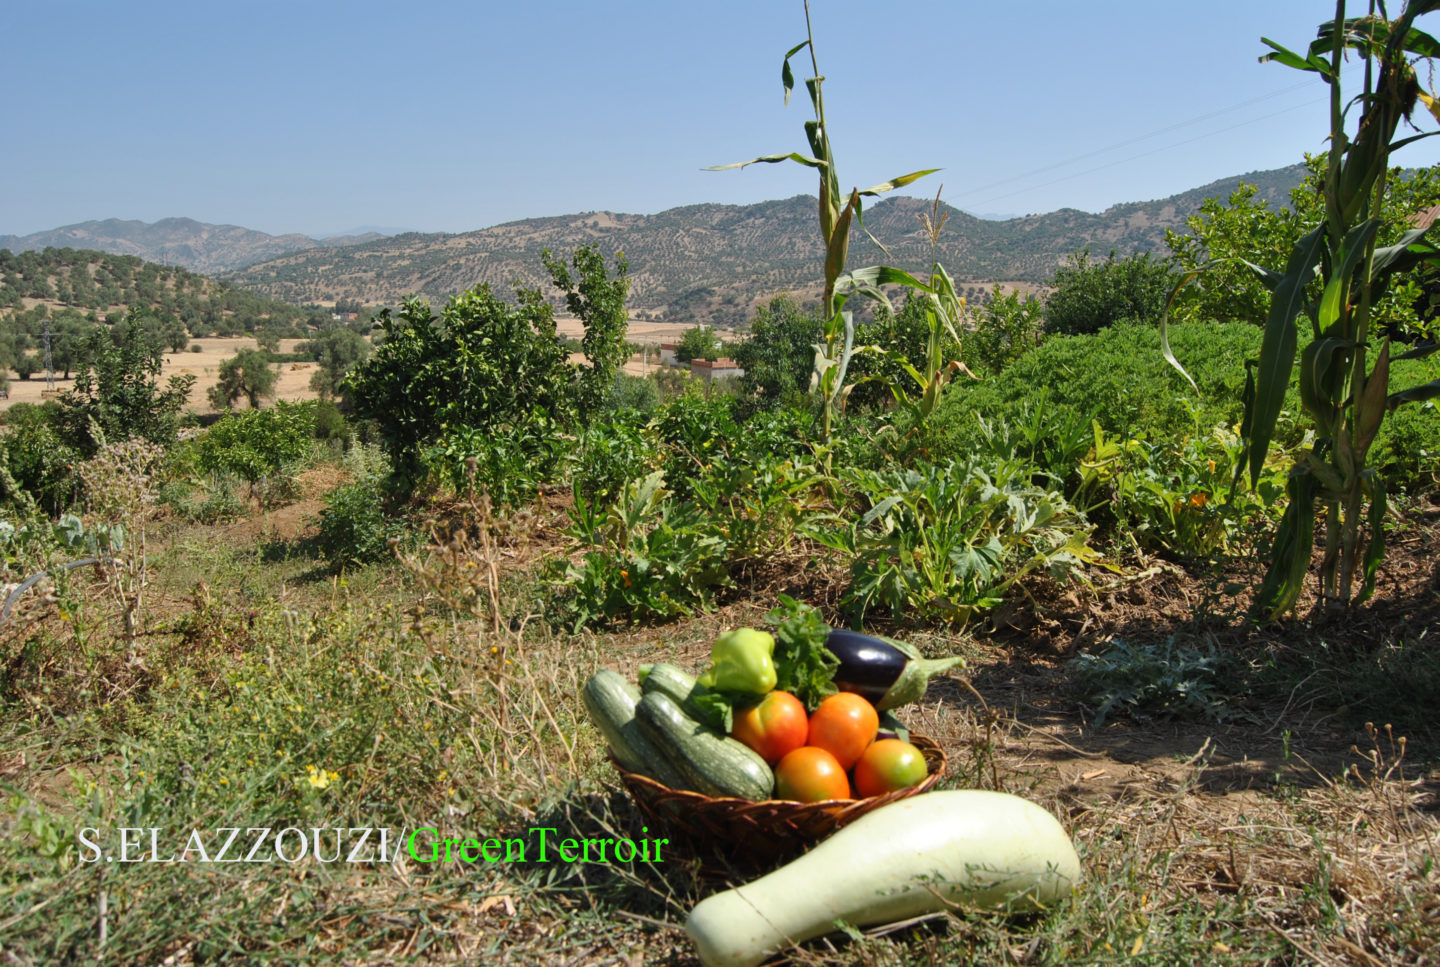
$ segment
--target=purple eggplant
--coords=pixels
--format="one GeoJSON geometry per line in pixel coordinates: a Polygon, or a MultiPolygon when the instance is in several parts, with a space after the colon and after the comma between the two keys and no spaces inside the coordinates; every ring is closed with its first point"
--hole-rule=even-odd
{"type": "Polygon", "coordinates": [[[924,659],[912,645],[842,629],[831,629],[825,646],[840,662],[833,678],[837,690],[859,694],[881,711],[916,701],[923,696],[931,678],[966,664],[960,656],[941,659],[924,659]]]}

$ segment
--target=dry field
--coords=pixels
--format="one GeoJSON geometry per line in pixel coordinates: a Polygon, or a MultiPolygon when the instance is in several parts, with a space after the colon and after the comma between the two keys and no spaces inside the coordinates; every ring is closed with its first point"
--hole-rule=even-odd
{"type": "MultiPolygon", "coordinates": [[[[199,353],[190,349],[177,353],[166,353],[163,358],[161,378],[162,384],[172,375],[194,375],[196,380],[190,396],[189,408],[196,412],[214,412],[207,399],[207,392],[216,381],[220,364],[243,349],[257,347],[255,339],[248,337],[192,339],[190,347],[199,347],[199,353]]],[[[275,398],[292,401],[311,398],[315,395],[309,390],[309,380],[316,367],[314,363],[285,363],[280,365],[275,398]]],[[[8,400],[0,400],[0,410],[20,401],[41,403],[45,384],[43,373],[26,380],[11,379],[8,400]]],[[[285,339],[280,341],[280,353],[293,353],[302,339],[285,339]]],[[[57,375],[55,388],[63,393],[73,386],[73,379],[66,380],[57,375]]]]}
{"type": "MultiPolygon", "coordinates": [[[[189,409],[198,413],[214,412],[207,399],[207,393],[217,380],[219,365],[242,349],[258,347],[252,337],[194,339],[184,352],[164,354],[161,377],[162,383],[173,375],[193,375],[197,378],[190,397],[189,409]]],[[[296,401],[315,397],[309,385],[316,363],[280,363],[276,399],[296,401]]],[[[678,341],[689,326],[684,325],[631,321],[629,328],[629,340],[650,345],[678,341]]],[[[42,372],[26,380],[11,378],[8,400],[0,400],[0,411],[17,402],[41,403],[46,383],[42,372]]],[[[561,335],[580,338],[585,330],[579,319],[557,317],[557,329],[561,335]]],[[[642,375],[655,367],[643,368],[639,354],[629,360],[623,370],[632,375],[642,375]]],[[[302,339],[282,339],[279,346],[282,354],[293,353],[302,339]]],[[[73,373],[71,379],[56,378],[56,389],[62,393],[73,386],[73,373]]],[[[719,335],[722,340],[734,338],[723,330],[719,335]]],[[[572,361],[583,362],[584,356],[574,355],[572,361]]]]}

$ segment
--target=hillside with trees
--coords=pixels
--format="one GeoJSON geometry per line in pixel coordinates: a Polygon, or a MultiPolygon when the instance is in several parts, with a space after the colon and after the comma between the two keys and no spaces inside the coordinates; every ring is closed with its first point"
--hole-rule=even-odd
{"type": "MultiPolygon", "coordinates": [[[[631,264],[631,305],[640,317],[655,313],[670,321],[734,325],[744,320],[755,306],[779,291],[818,293],[823,248],[814,228],[815,199],[807,195],[750,205],[700,204],[643,216],[599,212],[517,221],[465,234],[405,234],[338,249],[292,253],[227,275],[238,285],[295,303],[331,302],[346,296],[371,304],[391,304],[415,292],[437,302],[481,281],[507,292],[515,279],[530,286],[541,284],[541,251],[567,251],[591,243],[608,255],[622,250],[631,264]]],[[[988,221],[943,204],[948,220],[937,255],[978,298],[996,281],[1044,284],[1066,257],[1083,248],[1126,255],[1163,249],[1166,229],[1181,229],[1205,198],[1227,196],[1242,180],[1260,187],[1258,198],[1282,205],[1305,171],[1301,165],[1226,179],[1158,201],[1121,204],[1097,215],[1072,209],[1002,221],[988,221]]],[[[853,229],[852,255],[857,265],[882,261],[916,268],[930,264],[930,240],[916,216],[931,209],[932,201],[898,196],[867,207],[865,225],[890,251],[888,259],[858,227],[853,229]]]]}
{"type": "Polygon", "coordinates": [[[0,248],[0,373],[11,369],[23,380],[44,368],[43,335],[48,325],[51,335],[51,359],[57,373],[68,379],[83,357],[89,335],[96,325],[134,318],[148,332],[153,342],[174,352],[184,349],[191,337],[225,337],[262,331],[278,336],[300,336],[313,326],[330,325],[330,312],[299,308],[172,266],[163,266],[134,257],[70,249],[53,249],[15,254],[0,248]]]}

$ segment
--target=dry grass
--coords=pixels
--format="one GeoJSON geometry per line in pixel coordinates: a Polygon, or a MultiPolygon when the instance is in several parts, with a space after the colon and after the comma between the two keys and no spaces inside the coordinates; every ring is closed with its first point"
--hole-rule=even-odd
{"type": "MultiPolygon", "coordinates": [[[[214,413],[205,395],[218,379],[218,368],[223,361],[232,357],[240,350],[257,348],[257,342],[251,337],[232,337],[228,338],[204,338],[191,341],[190,347],[200,347],[200,351],[166,352],[162,359],[161,385],[173,375],[194,375],[196,380],[189,399],[188,409],[198,413],[214,413]]],[[[309,389],[309,381],[316,367],[316,363],[284,363],[279,365],[275,399],[293,401],[315,398],[316,394],[309,389]]],[[[46,384],[42,372],[27,380],[11,380],[8,400],[0,400],[0,411],[17,402],[41,403],[46,384]]],[[[303,339],[281,339],[279,353],[290,354],[303,339]]],[[[63,392],[71,388],[73,381],[56,377],[56,390],[63,392]]]]}
{"type": "MultiPolygon", "coordinates": [[[[693,964],[680,924],[691,905],[720,886],[690,864],[418,863],[406,856],[375,866],[312,863],[231,868],[200,863],[120,867],[74,862],[76,825],[211,828],[225,825],[434,826],[461,835],[522,835],[538,825],[590,836],[637,835],[643,821],[616,781],[577,697],[592,670],[665,658],[696,667],[719,630],[757,622],[774,601],[747,596],[698,619],[598,636],[556,634],[542,624],[542,600],[523,572],[536,561],[533,519],[496,519],[479,500],[448,505],[430,543],[394,565],[322,581],[303,577],[312,563],[251,547],[219,546],[211,530],[178,525],[155,539],[153,604],[138,638],[142,667],[125,664],[113,608],[82,580],[66,593],[79,610],[67,621],[41,601],[2,643],[5,696],[0,782],[9,803],[0,828],[0,963],[338,963],[693,964]],[[339,776],[326,790],[308,789],[302,769],[313,762],[339,776]]],[[[975,692],[941,681],[902,717],[945,746],[953,766],[945,787],[997,788],[1037,800],[1061,818],[1076,840],[1089,881],[1073,900],[1038,918],[950,911],[903,929],[811,942],[794,959],[813,964],[1325,963],[1363,965],[1440,963],[1440,791],[1434,750],[1383,729],[1364,730],[1303,678],[1235,702],[1241,714],[1228,723],[1122,719],[1099,731],[1067,692],[1055,640],[1038,653],[1001,639],[935,633],[913,636],[925,650],[966,652],[975,692]]],[[[815,579],[800,573],[769,578],[778,589],[815,579]]],[[[1165,574],[1143,593],[1164,596],[1165,574]]]]}

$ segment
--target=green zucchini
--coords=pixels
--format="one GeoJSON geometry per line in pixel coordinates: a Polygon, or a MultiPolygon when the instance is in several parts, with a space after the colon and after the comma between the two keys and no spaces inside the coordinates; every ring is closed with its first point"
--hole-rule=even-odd
{"type": "Polygon", "coordinates": [[[758,801],[770,798],[774,783],[774,774],[763,758],[743,744],[709,728],[685,714],[677,702],[664,693],[653,691],[642,695],[636,708],[636,718],[642,730],[653,743],[670,753],[671,761],[687,780],[683,787],[710,796],[739,798],[758,801]]]}
{"type": "Polygon", "coordinates": [[[692,694],[699,686],[694,676],[689,675],[677,666],[669,663],[659,663],[641,668],[641,690],[645,693],[657,691],[667,695],[684,709],[692,694]]]}
{"type": "Polygon", "coordinates": [[[684,778],[670,762],[668,756],[648,738],[636,720],[636,707],[640,697],[639,690],[618,673],[603,668],[590,677],[582,691],[583,701],[591,719],[600,731],[616,759],[626,770],[648,777],[670,788],[683,788],[684,778]]]}

